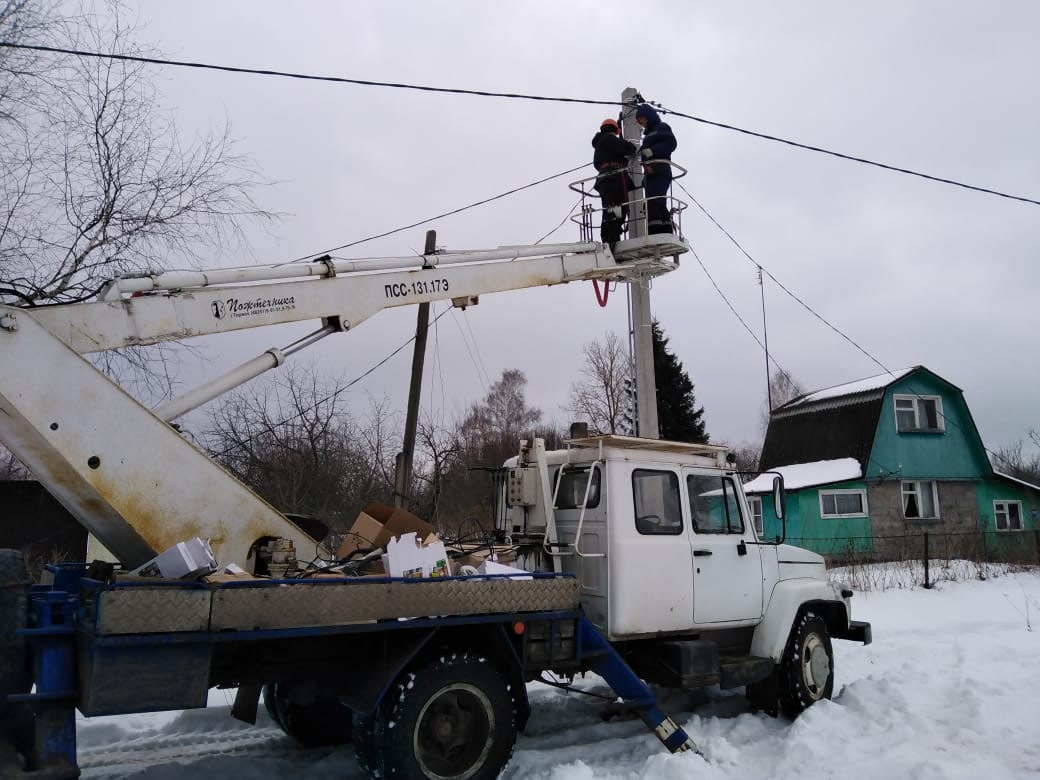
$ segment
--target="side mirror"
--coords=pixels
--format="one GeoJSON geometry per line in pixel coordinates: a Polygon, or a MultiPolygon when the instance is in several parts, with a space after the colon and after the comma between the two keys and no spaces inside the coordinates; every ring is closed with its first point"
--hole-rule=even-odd
{"type": "Polygon", "coordinates": [[[785,492],[783,479],[782,475],[777,474],[774,478],[773,483],[773,492],[774,508],[775,514],[778,520],[784,520],[786,513],[785,492]]]}

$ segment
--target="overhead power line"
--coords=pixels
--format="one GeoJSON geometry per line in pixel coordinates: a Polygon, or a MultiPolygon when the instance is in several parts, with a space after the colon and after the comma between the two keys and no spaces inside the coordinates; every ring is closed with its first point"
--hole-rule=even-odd
{"type": "Polygon", "coordinates": [[[20,49],[90,58],[98,58],[166,66],[172,66],[243,74],[271,76],[294,79],[401,89],[430,92],[544,101],[600,105],[621,105],[619,100],[585,99],[443,87],[359,79],[266,69],[248,68],[190,61],[175,60],[137,55],[96,52],[47,46],[0,42],[0,46],[20,49]]]}
{"type": "MultiPolygon", "coordinates": [[[[97,52],[48,46],[0,42],[0,47],[28,50],[81,57],[134,62],[164,66],[172,66],[253,75],[271,76],[294,79],[441,93],[592,105],[622,105],[618,100],[578,98],[433,86],[319,75],[268,69],[249,68],[135,55],[97,52]]],[[[1040,205],[1040,200],[975,185],[865,158],[752,130],[690,114],[654,103],[662,112],[707,125],[782,144],[889,171],[1033,205],[1040,205]]]]}
{"type": "Polygon", "coordinates": [[[433,221],[457,214],[472,208],[483,205],[544,183],[573,173],[585,167],[590,163],[586,163],[578,166],[511,189],[507,191],[455,209],[400,227],[385,232],[360,239],[320,252],[312,253],[291,262],[300,262],[324,254],[328,254],[363,243],[391,235],[429,223],[433,221]]]}
{"type": "Polygon", "coordinates": [[[791,140],[765,133],[754,131],[669,109],[661,106],[661,112],[682,117],[704,124],[766,140],[778,142],[794,147],[835,157],[841,159],[875,167],[890,171],[1000,197],[1040,206],[1040,200],[1011,194],[917,171],[835,151],[828,149],[791,140]]]}

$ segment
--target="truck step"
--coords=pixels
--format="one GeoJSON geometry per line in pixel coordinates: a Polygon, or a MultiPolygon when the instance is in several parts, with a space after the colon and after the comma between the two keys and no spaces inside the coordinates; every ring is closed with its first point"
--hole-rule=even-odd
{"type": "Polygon", "coordinates": [[[771,658],[750,656],[731,658],[723,658],[720,663],[719,686],[724,689],[729,689],[747,685],[766,679],[773,671],[776,665],[771,658]]]}

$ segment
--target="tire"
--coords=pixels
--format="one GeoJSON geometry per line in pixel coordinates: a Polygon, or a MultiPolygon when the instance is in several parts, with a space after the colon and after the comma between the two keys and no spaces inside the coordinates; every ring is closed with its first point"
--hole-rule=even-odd
{"type": "Polygon", "coordinates": [[[286,734],[307,747],[341,745],[350,742],[353,722],[353,711],[341,703],[337,694],[323,689],[315,682],[296,683],[273,683],[264,686],[263,697],[265,707],[272,718],[286,734]]]}
{"type": "Polygon", "coordinates": [[[21,550],[0,549],[0,718],[5,717],[11,712],[6,700],[7,694],[28,693],[32,685],[32,673],[29,667],[29,656],[25,639],[15,635],[15,630],[27,627],[29,588],[31,581],[21,550]]]}
{"type": "Polygon", "coordinates": [[[833,690],[834,674],[834,665],[831,641],[824,621],[812,611],[806,611],[800,615],[793,628],[779,669],[779,695],[780,707],[787,717],[793,718],[818,701],[830,698],[833,690]]]}
{"type": "Polygon", "coordinates": [[[376,720],[372,716],[355,713],[353,721],[352,736],[356,758],[361,769],[370,776],[376,776],[378,767],[378,759],[375,734],[376,726],[376,720]]]}
{"type": "Polygon", "coordinates": [[[422,667],[406,672],[387,696],[376,717],[375,747],[380,775],[384,778],[447,780],[494,780],[511,756],[516,737],[514,703],[504,678],[488,660],[463,653],[444,655],[422,667]]]}

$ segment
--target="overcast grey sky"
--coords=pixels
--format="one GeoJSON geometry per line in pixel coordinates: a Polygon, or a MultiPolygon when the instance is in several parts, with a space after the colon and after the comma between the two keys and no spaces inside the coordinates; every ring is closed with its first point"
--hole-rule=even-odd
{"type": "MultiPolygon", "coordinates": [[[[1039,110],[1031,81],[1040,70],[1040,5],[1029,0],[881,2],[495,2],[273,2],[269,0],[131,0],[127,6],[147,24],[141,38],[173,58],[383,81],[594,99],[617,99],[626,86],[678,111],[997,190],[1040,199],[1039,110]]],[[[1035,397],[1040,371],[1035,355],[1040,207],[899,175],[671,116],[679,146],[674,159],[690,170],[685,186],[764,268],[890,370],[921,363],[963,389],[984,441],[995,448],[1040,425],[1035,397]]],[[[242,146],[275,185],[259,193],[262,206],[288,215],[272,231],[250,233],[256,263],[290,260],[404,225],[591,161],[590,137],[609,110],[595,106],[437,94],[167,68],[159,73],[161,90],[187,131],[230,123],[242,146]]],[[[585,343],[627,325],[623,294],[600,310],[588,283],[488,296],[475,308],[443,317],[431,337],[424,406],[448,417],[478,396],[508,367],[527,373],[529,401],[558,422],[585,343]]],[[[734,444],[757,438],[765,391],[763,355],[692,256],[685,255],[680,270],[655,282],[651,305],[693,381],[713,440],[734,444]]],[[[534,243],[558,224],[575,204],[565,178],[428,225],[341,252],[345,256],[400,255],[422,250],[425,229],[437,229],[439,245],[457,249],[534,243]]],[[[880,373],[883,369],[766,280],[769,345],[775,359],[809,391],[880,373]]],[[[684,217],[684,232],[712,277],[743,318],[761,335],[761,305],[754,266],[694,207],[684,217]]],[[[320,364],[350,380],[406,340],[414,330],[413,308],[380,314],[352,333],[326,340],[311,352],[320,364]]],[[[404,404],[411,350],[405,350],[356,388],[404,404]]],[[[234,360],[292,338],[250,336],[221,342],[234,360]]],[[[551,240],[578,241],[577,229],[568,222],[551,240]]]]}

